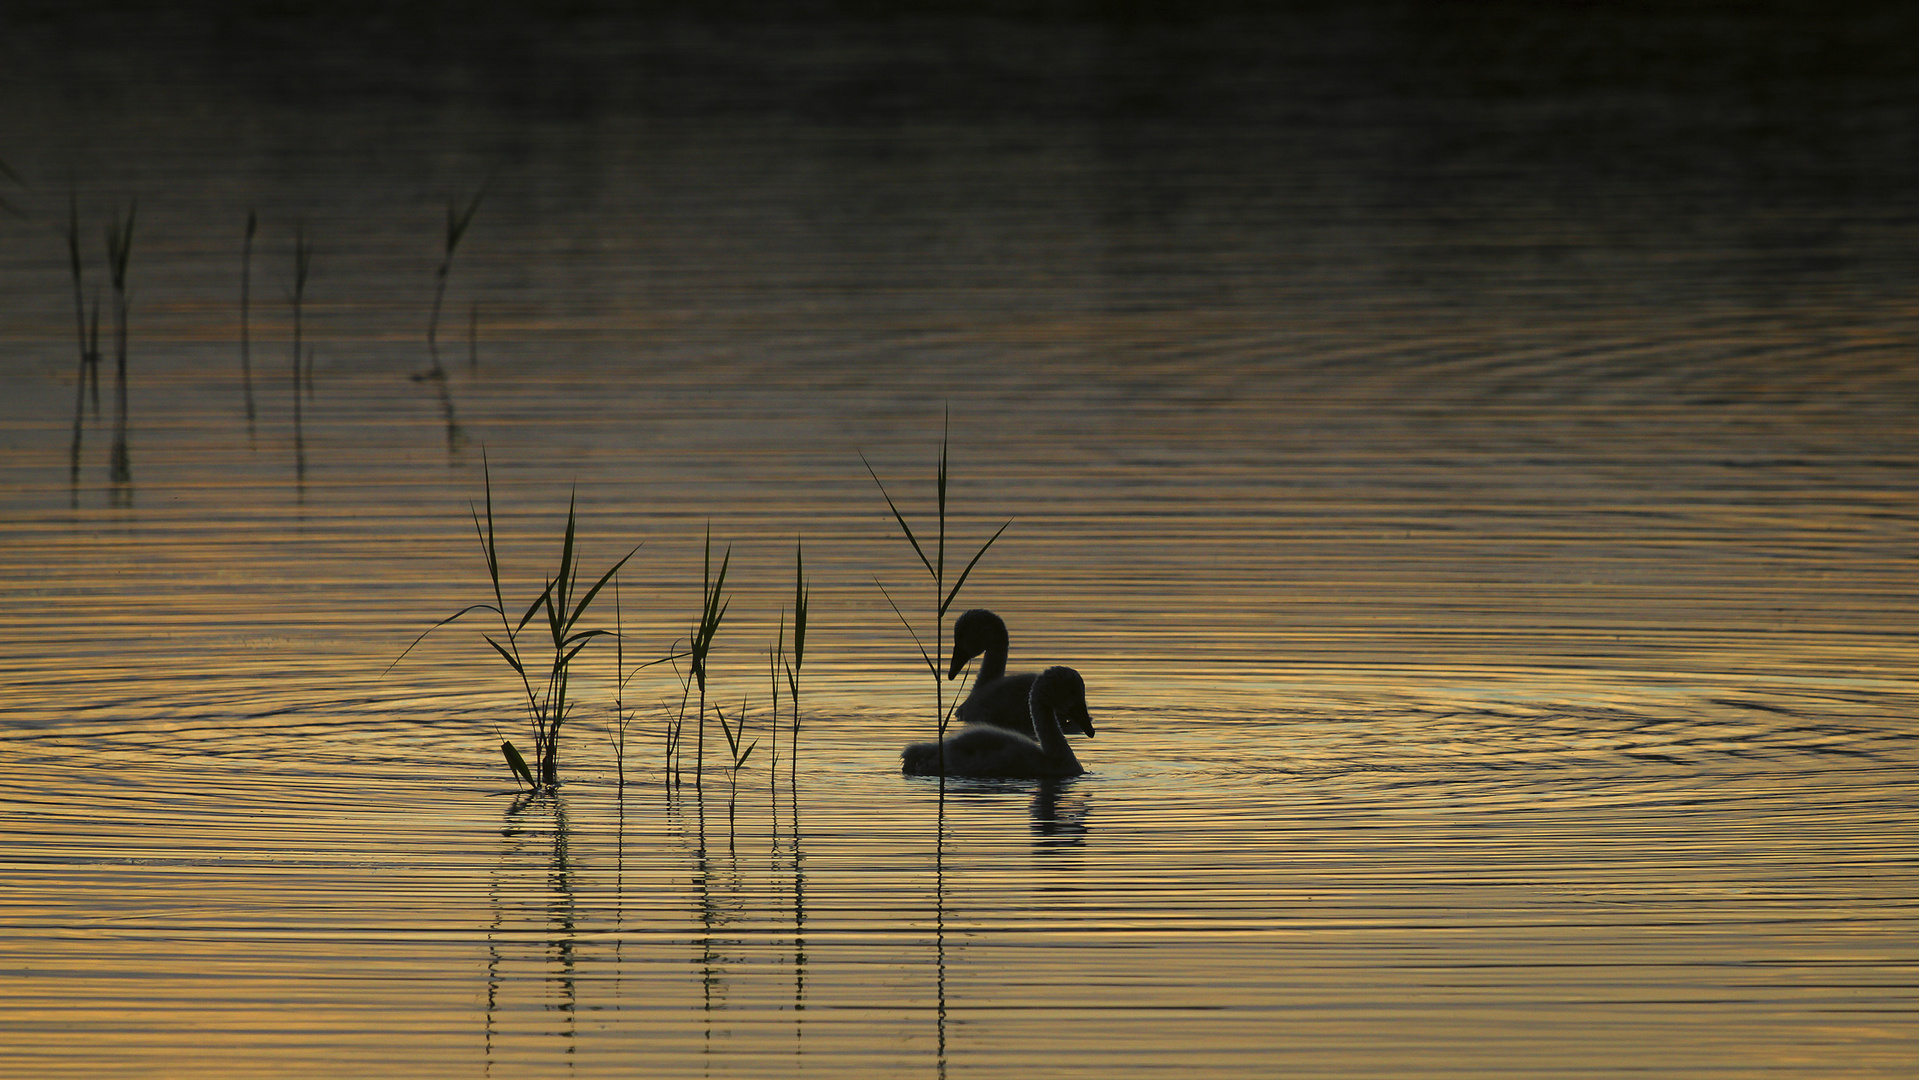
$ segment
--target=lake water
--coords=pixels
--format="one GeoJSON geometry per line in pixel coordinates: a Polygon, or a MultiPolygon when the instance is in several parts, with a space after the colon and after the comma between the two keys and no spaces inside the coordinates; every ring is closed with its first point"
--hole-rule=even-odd
{"type": "Polygon", "coordinates": [[[1918,76],[1900,52],[1916,29],[1901,10],[1443,15],[1383,2],[1335,9],[1004,13],[624,16],[586,4],[554,23],[372,5],[258,22],[124,7],[89,17],[29,4],[4,37],[0,265],[0,1076],[1440,1076],[1909,1077],[1919,1065],[1918,321],[1918,76]],[[471,513],[486,462],[511,602],[528,603],[556,564],[570,493],[590,574],[644,542],[619,580],[626,666],[664,656],[697,619],[705,531],[732,558],[711,687],[761,744],[737,777],[666,785],[660,735],[681,690],[666,666],[632,677],[624,788],[608,736],[617,654],[605,639],[583,653],[556,794],[517,796],[497,740],[531,744],[511,674],[465,621],[388,667],[433,622],[491,597],[471,513]],[[1008,619],[1015,668],[1068,662],[1086,677],[1099,736],[1075,744],[1088,775],[1053,785],[902,778],[897,751],[934,727],[933,685],[877,581],[930,636],[932,591],[861,458],[924,535],[950,413],[952,572],[1010,518],[959,597],[1008,619]],[[73,457],[77,354],[65,239],[70,189],[110,339],[99,411],[85,408],[73,457]],[[775,772],[767,669],[800,542],[813,594],[796,759],[783,703],[775,772]],[[133,201],[126,477],[115,477],[112,330],[102,230],[133,201]],[[449,270],[436,382],[425,339],[448,204],[485,192],[449,270]],[[295,416],[291,306],[296,226],[313,246],[300,327],[314,375],[295,416]],[[257,215],[243,378],[239,292],[247,213],[257,215]]]}

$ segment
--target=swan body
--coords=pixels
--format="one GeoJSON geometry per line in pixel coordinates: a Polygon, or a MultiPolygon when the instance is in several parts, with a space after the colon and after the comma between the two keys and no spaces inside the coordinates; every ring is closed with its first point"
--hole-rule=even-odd
{"type": "MultiPolygon", "coordinates": [[[[990,610],[973,608],[956,619],[948,679],[956,678],[967,662],[977,656],[982,657],[979,671],[968,697],[958,706],[955,715],[963,724],[992,726],[1019,732],[1037,739],[1028,699],[1037,676],[1033,673],[1005,673],[1010,641],[1004,621],[990,610]]],[[[1061,721],[1068,729],[1077,729],[1091,738],[1095,733],[1090,717],[1082,706],[1077,716],[1062,716],[1061,721]]]]}
{"type": "Polygon", "coordinates": [[[942,775],[993,778],[1060,778],[1080,775],[1084,772],[1062,730],[1062,722],[1079,722],[1090,728],[1083,679],[1069,667],[1052,667],[1032,678],[1028,704],[1032,727],[1040,734],[1036,738],[998,726],[970,724],[940,742],[910,743],[902,753],[902,772],[909,775],[942,775]]]}

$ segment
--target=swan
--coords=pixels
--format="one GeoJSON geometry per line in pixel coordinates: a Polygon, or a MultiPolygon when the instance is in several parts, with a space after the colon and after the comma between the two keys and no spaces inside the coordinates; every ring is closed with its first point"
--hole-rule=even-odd
{"type": "Polygon", "coordinates": [[[1030,723],[1039,733],[1039,740],[1008,729],[981,724],[969,724],[942,741],[910,743],[902,753],[902,772],[908,775],[940,775],[943,764],[945,775],[992,778],[1060,778],[1080,775],[1084,772],[1062,730],[1062,720],[1090,725],[1085,702],[1085,688],[1081,676],[1071,667],[1055,666],[1033,677],[1029,698],[1030,723]]]}
{"type": "MultiPolygon", "coordinates": [[[[984,655],[970,695],[957,708],[955,715],[963,724],[986,724],[1034,736],[1033,715],[1029,713],[1028,698],[1036,676],[1032,673],[1005,674],[1010,639],[1004,621],[991,610],[975,609],[963,613],[954,623],[952,655],[947,679],[956,678],[969,659],[984,655]]],[[[1096,732],[1082,704],[1077,716],[1062,717],[1062,724],[1092,737],[1096,732]]]]}

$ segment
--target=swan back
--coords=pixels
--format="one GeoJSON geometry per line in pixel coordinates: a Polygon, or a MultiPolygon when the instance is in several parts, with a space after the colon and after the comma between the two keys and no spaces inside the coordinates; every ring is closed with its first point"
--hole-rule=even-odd
{"type": "Polygon", "coordinates": [[[1084,682],[1074,669],[1056,666],[1034,677],[1028,701],[1032,727],[1039,733],[1038,739],[1004,728],[971,724],[942,741],[914,743],[906,747],[902,755],[902,772],[914,775],[939,775],[1002,778],[1056,778],[1080,775],[1084,771],[1060,727],[1061,717],[1086,717],[1084,682]]]}

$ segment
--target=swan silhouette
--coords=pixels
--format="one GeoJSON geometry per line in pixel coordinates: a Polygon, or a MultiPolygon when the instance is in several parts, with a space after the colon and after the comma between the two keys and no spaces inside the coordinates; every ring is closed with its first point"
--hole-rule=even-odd
{"type": "MultiPolygon", "coordinates": [[[[1004,621],[989,609],[972,609],[962,614],[955,622],[952,654],[947,679],[955,678],[971,658],[984,655],[970,695],[958,706],[955,715],[964,724],[982,724],[1004,728],[1036,737],[1028,701],[1036,675],[1032,673],[1005,674],[1010,641],[1004,621]]],[[[1076,716],[1061,717],[1063,726],[1079,730],[1090,738],[1096,733],[1083,704],[1076,716]]]]}
{"type": "Polygon", "coordinates": [[[909,775],[941,775],[943,765],[945,775],[988,778],[1060,778],[1080,775],[1084,772],[1062,730],[1062,722],[1080,722],[1089,728],[1083,679],[1072,667],[1055,666],[1033,677],[1028,700],[1031,724],[1039,734],[1038,739],[1007,729],[983,724],[969,724],[942,741],[910,743],[902,752],[902,772],[909,775]]]}

